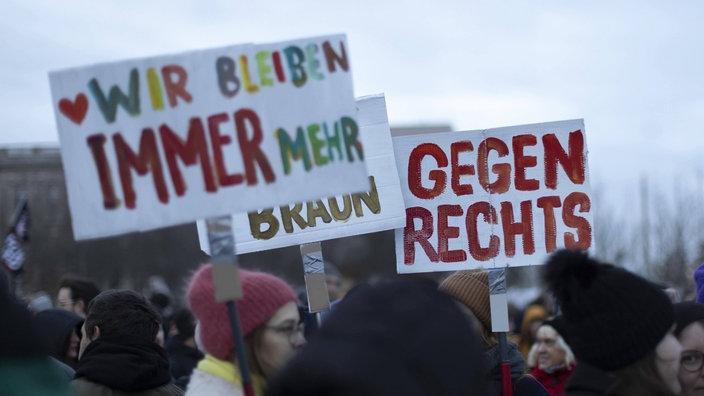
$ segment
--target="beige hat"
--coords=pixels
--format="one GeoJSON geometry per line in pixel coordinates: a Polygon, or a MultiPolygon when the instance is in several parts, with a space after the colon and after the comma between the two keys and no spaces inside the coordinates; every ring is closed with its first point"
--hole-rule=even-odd
{"type": "Polygon", "coordinates": [[[441,282],[439,289],[449,294],[457,300],[469,308],[486,330],[491,331],[491,320],[488,277],[488,272],[481,270],[464,270],[462,271],[457,271],[441,282]]]}

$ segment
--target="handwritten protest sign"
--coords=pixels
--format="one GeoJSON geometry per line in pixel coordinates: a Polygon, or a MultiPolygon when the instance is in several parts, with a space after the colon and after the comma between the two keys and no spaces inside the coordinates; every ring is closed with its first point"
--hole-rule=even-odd
{"type": "Polygon", "coordinates": [[[344,34],[262,45],[241,45],[82,67],[50,73],[50,82],[66,177],[75,238],[82,239],[156,228],[210,217],[328,196],[368,190],[368,181],[355,110],[348,46],[344,34]]]}
{"type": "Polygon", "coordinates": [[[530,265],[543,263],[549,252],[561,247],[588,249],[593,247],[593,222],[587,161],[587,149],[583,119],[475,131],[455,132],[394,137],[393,142],[406,208],[406,226],[396,231],[397,273],[448,271],[464,269],[530,265]]]}
{"type": "MultiPolygon", "coordinates": [[[[365,157],[369,174],[369,181],[365,192],[357,193],[264,209],[233,215],[233,227],[238,253],[245,253],[296,245],[403,227],[405,223],[405,209],[394,156],[384,96],[379,94],[358,99],[356,103],[357,109],[356,118],[359,125],[360,136],[365,148],[365,157]]],[[[201,249],[208,253],[208,241],[204,223],[199,221],[198,226],[201,249]]]]}

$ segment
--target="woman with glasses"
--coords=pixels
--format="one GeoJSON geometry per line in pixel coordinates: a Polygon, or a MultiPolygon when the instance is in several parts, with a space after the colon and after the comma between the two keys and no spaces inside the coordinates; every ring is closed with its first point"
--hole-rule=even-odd
{"type": "Polygon", "coordinates": [[[561,310],[559,325],[560,331],[572,350],[578,362],[572,375],[565,387],[565,396],[674,396],[680,394],[681,388],[678,377],[682,347],[674,334],[675,316],[672,302],[659,286],[622,268],[591,258],[587,252],[563,249],[552,253],[542,270],[542,278],[548,289],[554,296],[561,310]]]}
{"type": "Polygon", "coordinates": [[[676,325],[674,334],[677,336],[682,346],[679,374],[679,379],[682,390],[681,395],[686,396],[700,396],[704,395],[704,376],[702,368],[704,364],[704,304],[689,301],[674,304],[675,312],[676,325]]]}
{"type": "Polygon", "coordinates": [[[559,327],[558,322],[553,321],[549,321],[542,324],[538,329],[536,333],[536,339],[528,354],[527,362],[528,366],[532,368],[531,374],[542,384],[551,396],[562,396],[564,393],[564,387],[574,370],[575,366],[575,360],[573,352],[558,332],[555,327],[559,327]]]}
{"type": "MultiPolygon", "coordinates": [[[[236,301],[252,383],[256,395],[262,395],[267,382],[306,342],[303,333],[303,327],[299,314],[296,295],[290,286],[282,279],[266,273],[249,271],[240,269],[239,274],[243,297],[236,301]]],[[[205,354],[204,359],[199,362],[191,377],[185,395],[244,395],[242,381],[229,319],[225,303],[215,301],[212,273],[212,265],[208,264],[199,269],[192,278],[188,286],[187,297],[190,308],[197,320],[196,331],[196,341],[205,354]]]]}

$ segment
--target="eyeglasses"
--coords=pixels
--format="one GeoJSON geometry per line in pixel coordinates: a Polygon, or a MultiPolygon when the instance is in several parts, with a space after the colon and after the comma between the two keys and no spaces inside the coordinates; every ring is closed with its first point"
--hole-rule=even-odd
{"type": "Polygon", "coordinates": [[[275,331],[275,332],[286,336],[291,344],[295,344],[298,340],[299,335],[302,337],[305,329],[305,324],[302,322],[298,323],[295,323],[276,326],[265,326],[265,328],[275,331]]]}
{"type": "Polygon", "coordinates": [[[697,372],[701,370],[704,365],[704,353],[698,351],[692,350],[688,350],[682,352],[680,363],[683,368],[687,371],[692,372],[697,372]]]}

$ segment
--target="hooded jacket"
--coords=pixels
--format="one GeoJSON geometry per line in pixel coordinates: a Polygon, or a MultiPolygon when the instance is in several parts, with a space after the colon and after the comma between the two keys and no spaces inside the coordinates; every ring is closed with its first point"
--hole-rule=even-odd
{"type": "Polygon", "coordinates": [[[66,353],[71,341],[71,334],[79,329],[84,319],[72,312],[61,309],[50,309],[39,312],[35,315],[35,319],[42,344],[46,347],[49,355],[66,364],[73,368],[76,368],[77,359],[71,359],[67,358],[66,353]]]}

